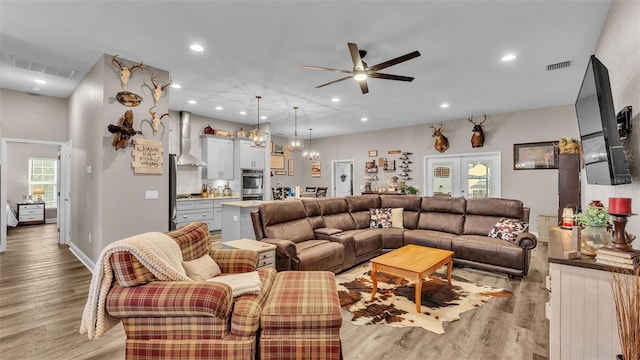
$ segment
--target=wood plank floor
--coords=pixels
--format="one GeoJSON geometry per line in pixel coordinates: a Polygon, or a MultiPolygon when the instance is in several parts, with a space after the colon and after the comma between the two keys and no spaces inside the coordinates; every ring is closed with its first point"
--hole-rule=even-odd
{"type": "MultiPolygon", "coordinates": [[[[101,338],[92,341],[78,333],[80,321],[92,274],[72,255],[67,246],[57,246],[55,224],[40,226],[28,226],[8,229],[8,250],[0,256],[0,359],[124,359],[125,334],[120,324],[101,338]]],[[[548,359],[548,334],[549,324],[544,315],[544,305],[548,298],[548,293],[544,286],[548,268],[546,243],[542,243],[533,251],[530,275],[522,281],[509,279],[505,276],[471,269],[454,268],[453,274],[474,282],[509,289],[514,295],[507,298],[494,298],[479,308],[463,313],[460,320],[445,325],[445,334],[437,335],[420,328],[393,328],[379,325],[355,326],[349,322],[350,313],[343,310],[343,326],[341,332],[345,359],[423,360],[430,359],[548,359]]]]}

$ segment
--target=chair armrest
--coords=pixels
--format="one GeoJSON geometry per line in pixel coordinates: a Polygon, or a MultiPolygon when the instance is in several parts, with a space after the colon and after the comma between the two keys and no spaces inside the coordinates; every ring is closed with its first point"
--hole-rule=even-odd
{"type": "Polygon", "coordinates": [[[212,258],[220,267],[223,274],[245,273],[255,271],[258,263],[258,256],[257,252],[251,250],[233,249],[212,249],[209,253],[212,258]]]}
{"type": "Polygon", "coordinates": [[[276,245],[276,267],[278,271],[292,270],[292,261],[297,255],[297,250],[295,246],[295,243],[289,240],[272,238],[264,238],[260,241],[271,244],[276,245]]]}
{"type": "Polygon", "coordinates": [[[233,301],[231,288],[225,284],[210,282],[160,281],[154,281],[143,285],[132,287],[122,287],[116,284],[112,287],[107,296],[105,307],[108,313],[112,316],[120,318],[133,317],[176,317],[211,316],[223,319],[229,316],[233,306],[233,301]]]}
{"type": "Polygon", "coordinates": [[[537,237],[532,233],[528,232],[524,232],[520,234],[519,234],[516,239],[515,244],[521,247],[526,250],[530,250],[534,249],[537,245],[537,237]]]}
{"type": "Polygon", "coordinates": [[[334,235],[342,232],[342,230],[341,229],[333,228],[319,228],[314,230],[316,237],[319,235],[328,236],[334,235]]]}

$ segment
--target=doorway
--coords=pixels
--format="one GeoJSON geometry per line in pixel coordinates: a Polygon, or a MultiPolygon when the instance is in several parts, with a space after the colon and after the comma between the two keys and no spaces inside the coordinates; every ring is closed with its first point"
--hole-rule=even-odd
{"type": "Polygon", "coordinates": [[[332,172],[331,178],[332,196],[337,197],[341,197],[353,195],[353,174],[354,160],[332,160],[331,172],[332,172]]]}
{"type": "Polygon", "coordinates": [[[476,198],[501,197],[501,153],[496,152],[488,153],[451,155],[425,156],[425,183],[426,195],[431,196],[476,198]]]}
{"type": "Polygon", "coordinates": [[[21,144],[43,146],[51,146],[57,148],[58,158],[57,181],[58,187],[58,191],[56,195],[57,215],[57,235],[59,244],[70,244],[71,207],[70,196],[71,142],[60,142],[22,139],[2,138],[0,146],[0,201],[2,205],[0,208],[0,252],[6,251],[7,247],[7,208],[8,170],[7,163],[11,150],[8,144],[21,144]]]}

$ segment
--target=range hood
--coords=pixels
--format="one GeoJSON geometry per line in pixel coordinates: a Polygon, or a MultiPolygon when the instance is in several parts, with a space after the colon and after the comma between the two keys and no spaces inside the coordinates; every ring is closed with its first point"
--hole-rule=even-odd
{"type": "Polygon", "coordinates": [[[187,111],[180,111],[180,134],[179,132],[180,139],[179,148],[180,152],[177,158],[176,164],[179,166],[190,166],[194,167],[203,166],[207,166],[200,159],[190,153],[191,151],[191,121],[190,119],[191,113],[187,111]]]}

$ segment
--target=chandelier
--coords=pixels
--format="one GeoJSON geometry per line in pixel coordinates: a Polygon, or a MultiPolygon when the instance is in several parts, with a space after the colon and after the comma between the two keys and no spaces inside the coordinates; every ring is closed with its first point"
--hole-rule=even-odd
{"type": "Polygon", "coordinates": [[[309,131],[310,135],[309,136],[309,151],[305,151],[303,154],[304,157],[308,160],[317,160],[319,155],[319,153],[314,151],[311,151],[311,134],[312,128],[310,128],[309,131]]]}
{"type": "Polygon", "coordinates": [[[289,145],[290,151],[295,152],[301,152],[304,148],[304,141],[305,140],[300,137],[298,137],[297,130],[297,112],[298,108],[299,107],[295,106],[293,108],[295,112],[295,125],[294,136],[293,136],[288,139],[289,141],[289,145]]]}
{"type": "Polygon", "coordinates": [[[260,102],[261,96],[256,96],[257,102],[257,110],[258,120],[257,127],[249,132],[249,138],[253,141],[251,144],[252,147],[257,147],[261,148],[265,147],[269,136],[267,132],[262,131],[260,128],[260,102]]]}

